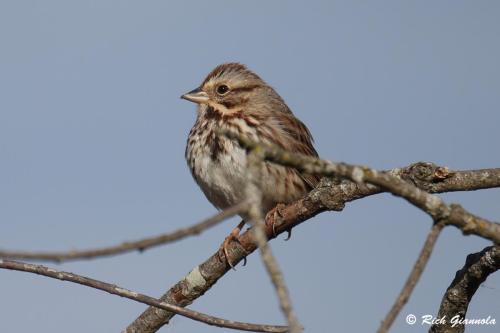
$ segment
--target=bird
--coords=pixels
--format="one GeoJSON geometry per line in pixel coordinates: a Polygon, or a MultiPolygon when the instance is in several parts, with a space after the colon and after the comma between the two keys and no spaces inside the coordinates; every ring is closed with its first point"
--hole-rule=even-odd
{"type": "MultiPolygon", "coordinates": [[[[185,157],[192,176],[210,202],[217,208],[222,210],[245,201],[245,187],[248,171],[246,150],[239,143],[224,136],[220,131],[229,131],[260,143],[275,145],[288,152],[299,153],[309,156],[319,157],[313,145],[313,137],[305,124],[294,115],[281,96],[269,85],[255,73],[242,64],[233,62],[218,65],[210,72],[198,87],[180,97],[197,104],[197,114],[195,123],[189,133],[185,153],[185,157]]],[[[295,169],[271,163],[266,161],[262,165],[260,172],[262,200],[262,214],[266,214],[278,204],[286,204],[301,198],[316,186],[319,181],[318,176],[302,173],[295,169]]],[[[249,217],[242,212],[242,221],[231,232],[220,247],[231,268],[233,266],[229,259],[227,248],[231,241],[235,241],[249,217]]]]}

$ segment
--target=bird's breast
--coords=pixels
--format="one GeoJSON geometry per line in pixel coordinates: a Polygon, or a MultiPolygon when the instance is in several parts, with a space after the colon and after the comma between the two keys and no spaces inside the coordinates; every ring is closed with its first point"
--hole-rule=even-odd
{"type": "Polygon", "coordinates": [[[189,137],[186,150],[186,157],[188,165],[194,178],[210,202],[217,207],[222,209],[240,202],[244,199],[244,192],[246,177],[245,169],[246,167],[246,153],[240,146],[224,137],[216,135],[213,126],[205,124],[200,124],[199,128],[194,127],[189,137]]]}
{"type": "MultiPolygon", "coordinates": [[[[225,122],[202,118],[197,120],[189,136],[186,149],[186,159],[194,178],[210,202],[218,208],[223,209],[241,202],[245,199],[245,190],[247,179],[247,152],[235,142],[225,137],[215,134],[222,128],[237,132],[255,141],[259,140],[254,126],[249,125],[245,119],[235,118],[225,122]]],[[[266,162],[261,165],[261,189],[263,197],[262,207],[265,213],[277,203],[287,203],[302,197],[307,191],[307,185],[296,170],[266,162]]]]}

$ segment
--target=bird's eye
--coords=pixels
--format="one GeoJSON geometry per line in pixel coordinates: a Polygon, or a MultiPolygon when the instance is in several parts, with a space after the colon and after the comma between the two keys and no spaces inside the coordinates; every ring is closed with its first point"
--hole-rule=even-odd
{"type": "Polygon", "coordinates": [[[226,85],[219,85],[216,89],[216,90],[219,95],[223,95],[227,93],[229,91],[229,87],[226,85]]]}

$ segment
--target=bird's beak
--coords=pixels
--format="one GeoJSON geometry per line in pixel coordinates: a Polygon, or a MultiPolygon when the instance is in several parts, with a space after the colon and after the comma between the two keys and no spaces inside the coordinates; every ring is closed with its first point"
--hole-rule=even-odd
{"type": "Polygon", "coordinates": [[[197,88],[181,96],[181,98],[199,104],[206,103],[210,100],[208,94],[199,88],[197,88]]]}

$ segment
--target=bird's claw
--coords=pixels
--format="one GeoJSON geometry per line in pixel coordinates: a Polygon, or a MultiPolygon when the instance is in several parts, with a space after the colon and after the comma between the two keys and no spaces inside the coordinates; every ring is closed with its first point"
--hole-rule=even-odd
{"type": "MultiPolygon", "coordinates": [[[[285,206],[284,204],[280,203],[279,202],[268,214],[268,216],[272,217],[272,223],[271,225],[272,229],[273,237],[277,236],[276,226],[276,222],[279,221],[281,222],[281,220],[283,217],[282,210],[285,206]]],[[[290,237],[291,232],[289,230],[288,232],[288,236],[286,240],[288,240],[290,237]]]]}
{"type": "MultiPolygon", "coordinates": [[[[231,242],[234,241],[242,245],[238,237],[242,228],[244,224],[243,220],[237,227],[232,230],[230,234],[226,237],[221,246],[219,250],[219,258],[222,260],[226,260],[231,269],[236,270],[234,264],[231,262],[229,254],[228,248],[231,242]]],[[[245,266],[247,262],[246,255],[248,254],[246,250],[242,247],[245,252],[245,256],[243,259],[243,264],[241,265],[245,266]]]]}

